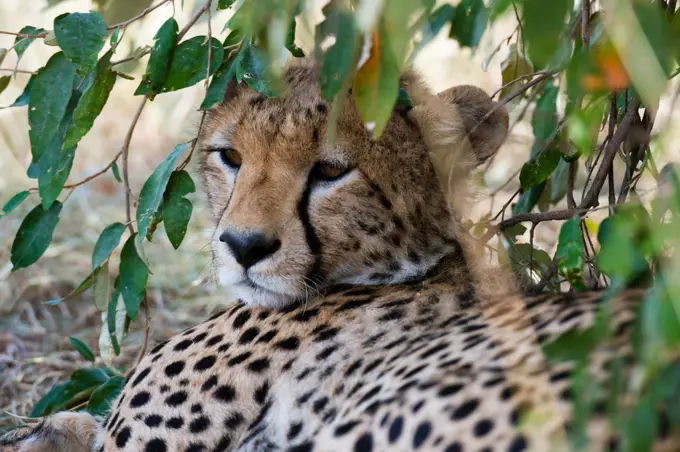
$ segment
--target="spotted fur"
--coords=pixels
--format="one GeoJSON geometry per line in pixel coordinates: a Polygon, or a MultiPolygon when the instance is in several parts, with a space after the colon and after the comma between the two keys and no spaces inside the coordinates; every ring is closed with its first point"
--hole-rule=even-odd
{"type": "MultiPolygon", "coordinates": [[[[350,98],[340,112],[334,146],[329,145],[326,134],[330,106],[319,96],[314,66],[307,63],[287,71],[289,90],[279,99],[269,99],[243,86],[229,86],[225,103],[211,112],[200,139],[201,172],[217,229],[212,245],[219,280],[239,295],[239,301],[226,311],[156,346],[133,371],[107,419],[98,424],[87,413],[60,413],[2,438],[0,445],[11,451],[143,451],[147,452],[252,451],[483,451],[564,450],[572,416],[572,363],[546,363],[540,347],[565,332],[590,327],[604,297],[599,293],[521,296],[507,282],[497,291],[477,265],[457,222],[470,170],[497,150],[507,131],[507,114],[476,87],[457,87],[438,95],[431,94],[412,73],[401,80],[416,105],[412,108],[396,108],[380,140],[372,140],[350,98]],[[336,161],[352,170],[328,184],[310,176],[321,159],[336,161]],[[220,150],[238,149],[239,168],[225,167],[220,150]],[[226,232],[251,239],[234,245],[226,232]]],[[[615,334],[594,352],[588,368],[590,378],[605,382],[614,359],[630,360],[629,335],[640,293],[630,291],[612,302],[611,313],[615,334]]],[[[588,427],[591,450],[617,445],[601,410],[588,427]]]]}

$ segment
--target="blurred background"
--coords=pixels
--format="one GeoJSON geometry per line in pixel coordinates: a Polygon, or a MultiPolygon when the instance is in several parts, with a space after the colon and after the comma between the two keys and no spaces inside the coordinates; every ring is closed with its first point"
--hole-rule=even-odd
{"type": "MultiPolygon", "coordinates": [[[[96,350],[101,316],[85,294],[80,301],[49,308],[41,302],[65,296],[90,272],[92,247],[104,227],[115,221],[124,221],[124,194],[121,186],[109,172],[74,190],[65,205],[52,245],[36,265],[10,274],[9,249],[21,221],[34,203],[27,202],[11,215],[0,219],[0,430],[19,422],[19,417],[28,414],[33,403],[63,376],[84,363],[68,342],[68,335],[77,335],[96,350]]],[[[205,318],[211,312],[231,301],[212,284],[208,239],[212,231],[203,195],[189,195],[195,207],[187,236],[178,251],[174,251],[164,235],[159,233],[146,248],[151,265],[150,298],[153,304],[152,341],[164,338],[205,318]]],[[[461,49],[455,40],[448,39],[448,25],[413,61],[434,90],[439,91],[458,84],[476,84],[492,94],[502,86],[501,63],[508,50],[506,39],[516,27],[514,17],[506,17],[487,30],[477,50],[461,49]]],[[[133,192],[137,193],[143,182],[174,145],[194,138],[200,116],[197,110],[205,94],[202,82],[190,88],[161,95],[145,107],[130,146],[130,175],[133,192]]],[[[132,96],[149,57],[117,67],[138,80],[130,81],[119,78],[104,110],[80,145],[68,183],[76,182],[106,166],[120,148],[140,99],[132,96]]],[[[523,104],[510,103],[511,135],[492,164],[479,173],[479,190],[465,215],[474,222],[495,215],[519,187],[517,173],[528,157],[533,138],[530,125],[531,111],[524,112],[523,104]]],[[[62,13],[99,9],[109,24],[120,22],[138,13],[153,2],[145,0],[0,0],[0,31],[17,32],[26,24],[51,30],[53,18],[62,13]]],[[[14,194],[37,184],[25,175],[31,159],[26,107],[0,109],[0,206],[14,194]]],[[[181,28],[204,0],[184,0],[182,9],[179,1],[164,6],[126,28],[116,59],[132,54],[141,46],[150,45],[158,28],[173,12],[181,28]]],[[[661,102],[651,147],[658,166],[678,160],[677,80],[672,82],[661,102]]],[[[297,45],[306,51],[314,47],[311,31],[319,19],[323,1],[310,0],[316,7],[298,23],[297,45]]],[[[57,50],[36,39],[22,59],[18,68],[34,72],[57,50]]],[[[553,255],[561,223],[544,222],[535,229],[535,245],[553,255]]],[[[122,355],[113,362],[123,367],[135,359],[142,341],[140,321],[124,342],[122,355]]],[[[30,77],[21,72],[0,95],[0,108],[13,103],[30,77]]],[[[644,176],[637,188],[641,197],[656,190],[655,181],[644,176]]],[[[207,16],[203,16],[186,37],[207,33],[207,16]]],[[[12,69],[16,64],[16,55],[10,51],[0,67],[12,69]]],[[[213,24],[226,23],[230,13],[213,11],[213,24]]],[[[0,48],[11,48],[15,36],[0,34],[0,48]]],[[[581,166],[575,195],[586,176],[581,166]]],[[[222,40],[226,35],[213,25],[213,35],[222,40]]],[[[598,213],[590,216],[596,228],[598,213]]]]}

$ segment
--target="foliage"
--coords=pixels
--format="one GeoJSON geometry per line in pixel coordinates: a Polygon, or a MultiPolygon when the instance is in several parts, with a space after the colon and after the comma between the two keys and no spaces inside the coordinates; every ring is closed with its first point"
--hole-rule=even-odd
{"type": "MultiPolygon", "coordinates": [[[[673,0],[465,0],[435,5],[434,0],[406,1],[335,0],[327,3],[316,29],[311,57],[318,61],[321,93],[332,104],[331,117],[335,119],[349,87],[364,122],[372,124],[375,137],[380,136],[395,104],[412,102],[398,84],[400,71],[442,30],[460,46],[476,50],[490,27],[508,15],[518,23],[514,30],[485,60],[484,66],[498,64],[504,82],[497,99],[524,114],[530,110],[534,139],[528,159],[519,173],[519,191],[492,220],[476,225],[474,231],[486,242],[498,234],[501,254],[531,291],[604,287],[613,295],[626,286],[652,287],[642,305],[633,344],[640,362],[637,404],[618,406],[617,394],[609,392],[624,450],[644,450],[659,427],[637,428],[657,418],[653,411],[667,405],[679,381],[672,359],[680,345],[677,303],[680,264],[674,251],[680,241],[678,178],[670,165],[657,172],[650,147],[655,114],[663,88],[678,74],[680,59],[680,15],[673,0]],[[533,245],[534,230],[540,222],[563,220],[554,257],[533,245]],[[659,180],[660,191],[649,207],[641,202],[635,187],[644,172],[659,180]],[[609,217],[597,226],[588,215],[599,208],[601,191],[617,182],[619,194],[607,189],[609,217]],[[579,203],[574,196],[575,175],[580,167],[589,172],[579,203]],[[627,170],[616,181],[612,163],[619,159],[627,170]],[[494,222],[509,207],[510,217],[494,222]],[[495,58],[502,48],[506,56],[495,58]]],[[[89,180],[65,186],[79,144],[105,107],[114,85],[134,78],[119,71],[121,61],[135,61],[150,54],[135,93],[143,104],[162,94],[205,82],[204,112],[221,101],[231,80],[239,81],[273,98],[281,89],[283,60],[305,56],[296,43],[296,17],[310,6],[300,0],[206,0],[198,7],[194,20],[213,8],[233,10],[222,31],[223,42],[216,35],[185,37],[195,20],[184,27],[170,16],[156,32],[152,42],[119,61],[112,59],[123,39],[125,27],[148,14],[169,14],[172,0],[107,2],[95,0],[98,11],[68,13],[55,17],[51,31],[24,25],[12,47],[19,61],[37,40],[56,47],[53,56],[36,72],[11,107],[27,107],[32,160],[28,173],[38,187],[15,194],[1,210],[0,217],[11,214],[20,203],[34,202],[16,234],[10,255],[14,272],[34,264],[48,248],[68,193],[89,180]]],[[[126,173],[130,141],[99,174],[111,171],[128,195],[125,220],[104,227],[92,253],[92,271],[72,293],[49,304],[63,303],[91,288],[103,319],[99,356],[117,355],[129,323],[137,320],[139,309],[144,306],[150,270],[143,248],[161,222],[174,249],[181,245],[193,208],[189,196],[196,188],[186,168],[197,141],[179,144],[151,174],[141,190],[135,215],[132,210],[126,173]],[[114,283],[109,276],[111,252],[123,247],[114,283]]],[[[87,367],[73,374],[68,382],[56,386],[36,405],[33,416],[86,404],[88,411],[102,415],[125,382],[112,368],[87,367]]],[[[583,360],[596,344],[612,339],[606,302],[592,329],[567,335],[545,348],[551,359],[583,360]]],[[[584,393],[578,401],[571,443],[583,447],[583,427],[592,410],[587,398],[622,385],[617,383],[604,388],[577,371],[574,382],[584,393]]],[[[96,355],[84,342],[71,337],[71,344],[89,361],[96,361],[96,355]]],[[[12,80],[8,76],[0,78],[0,93],[12,80]]],[[[9,50],[0,48],[0,63],[9,50]]],[[[331,140],[334,121],[328,121],[331,140]]]]}

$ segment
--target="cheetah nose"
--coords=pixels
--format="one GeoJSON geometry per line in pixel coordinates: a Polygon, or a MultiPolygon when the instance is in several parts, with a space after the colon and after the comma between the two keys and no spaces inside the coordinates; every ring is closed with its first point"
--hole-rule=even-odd
{"type": "Polygon", "coordinates": [[[239,231],[226,229],[220,236],[219,240],[227,244],[237,262],[246,269],[275,253],[281,247],[281,241],[278,239],[261,231],[239,231]]]}

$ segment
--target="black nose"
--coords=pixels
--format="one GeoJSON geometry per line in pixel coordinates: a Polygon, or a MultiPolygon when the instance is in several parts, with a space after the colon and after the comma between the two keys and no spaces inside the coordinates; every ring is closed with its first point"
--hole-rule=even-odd
{"type": "Polygon", "coordinates": [[[258,262],[273,254],[280,248],[281,244],[280,240],[276,238],[259,231],[251,231],[245,232],[230,230],[225,230],[220,236],[220,240],[228,245],[237,262],[247,269],[258,262]]]}

